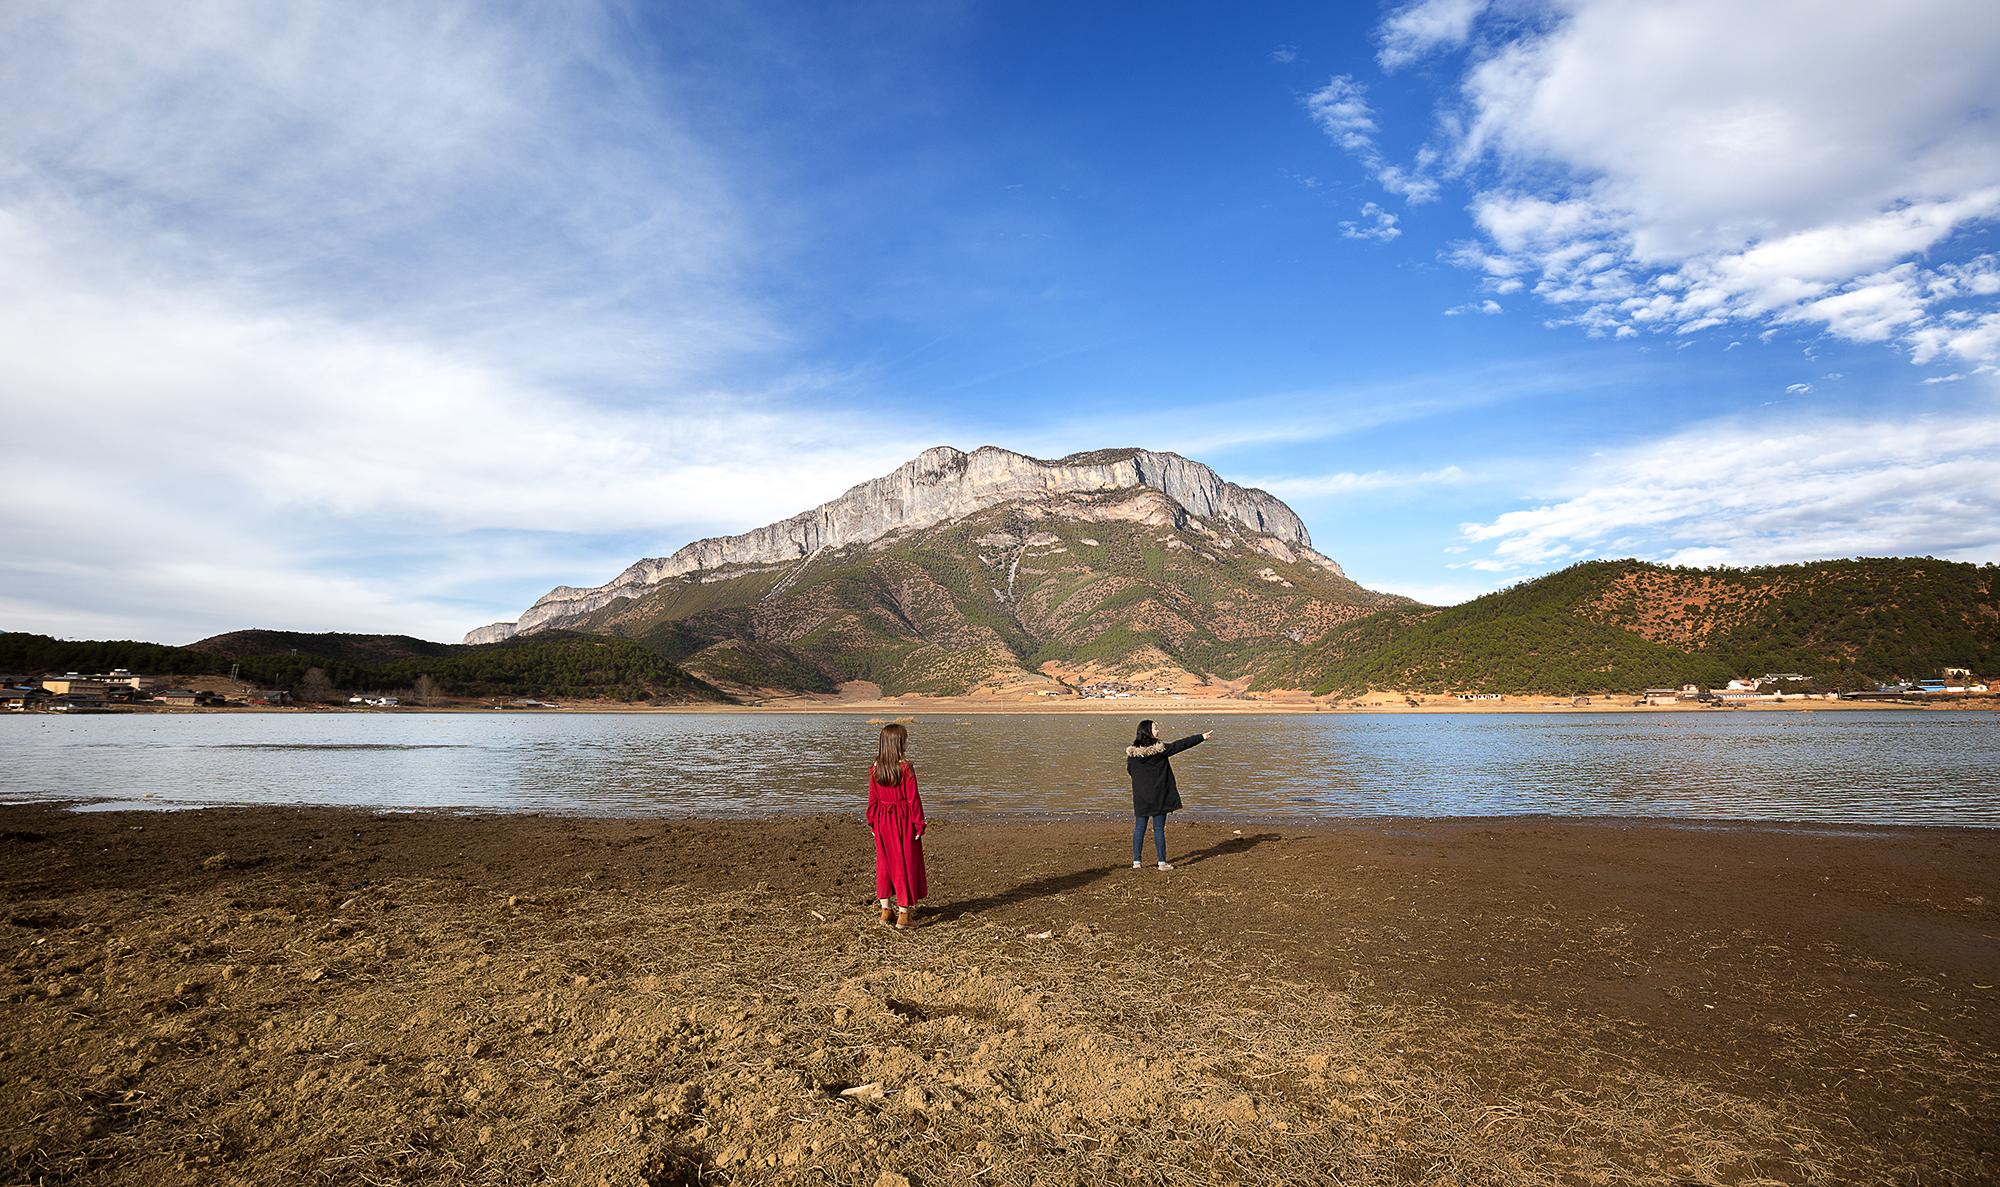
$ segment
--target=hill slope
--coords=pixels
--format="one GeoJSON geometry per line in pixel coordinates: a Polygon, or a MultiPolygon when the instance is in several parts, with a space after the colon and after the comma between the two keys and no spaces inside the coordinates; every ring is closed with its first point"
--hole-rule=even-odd
{"type": "Polygon", "coordinates": [[[1589,562],[1447,609],[1400,608],[1346,624],[1306,654],[1266,671],[1260,686],[1302,685],[1323,693],[1390,687],[1423,692],[1619,693],[1690,683],[1707,686],[1766,672],[1800,672],[1826,688],[1860,688],[1877,681],[1935,677],[1946,665],[1993,673],[2000,664],[2000,568],[1926,559],[1875,558],[1741,569],[1682,570],[1629,560],[1589,562]]]}
{"type": "Polygon", "coordinates": [[[1209,468],[1172,454],[1108,449],[1047,462],[989,447],[970,454],[938,448],[818,509],[742,536],[693,543],[667,559],[640,561],[604,587],[552,590],[516,623],[482,628],[466,638],[531,638],[551,628],[620,635],[645,642],[707,680],[732,685],[825,691],[846,680],[874,680],[889,694],[956,695],[1019,689],[1099,676],[1172,683],[1243,680],[1297,652],[1343,621],[1410,600],[1363,589],[1313,548],[1303,524],[1279,499],[1224,481],[1209,468]]]}

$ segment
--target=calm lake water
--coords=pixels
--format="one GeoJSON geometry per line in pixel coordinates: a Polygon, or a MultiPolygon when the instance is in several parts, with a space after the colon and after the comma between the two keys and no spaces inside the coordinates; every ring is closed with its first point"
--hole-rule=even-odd
{"type": "MultiPolygon", "coordinates": [[[[1184,797],[1193,815],[1243,819],[1553,815],[2000,826],[2000,720],[1987,713],[1718,711],[1667,714],[1297,715],[1181,715],[1166,723],[1169,737],[1214,728],[1214,739],[1174,761],[1184,797]]],[[[719,818],[833,811],[859,813],[878,728],[859,715],[595,715],[537,714],[126,715],[0,718],[0,802],[76,801],[99,807],[188,807],[240,803],[719,818]]],[[[916,718],[910,743],[927,806],[934,817],[1130,812],[1122,754],[1133,721],[1121,717],[1046,714],[916,718]]]]}

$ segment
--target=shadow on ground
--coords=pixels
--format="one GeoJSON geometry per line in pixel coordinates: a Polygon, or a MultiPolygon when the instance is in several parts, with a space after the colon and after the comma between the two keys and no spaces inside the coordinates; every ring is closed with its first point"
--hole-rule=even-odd
{"type": "MultiPolygon", "coordinates": [[[[1047,896],[1080,890],[1114,874],[1130,871],[1130,866],[1122,864],[1098,867],[1034,879],[987,896],[954,902],[935,908],[930,914],[933,920],[947,922],[998,908],[1017,905],[1047,896]]],[[[1193,865],[1218,858],[1243,853],[1264,842],[1282,839],[1277,833],[1260,833],[1253,835],[1232,837],[1227,840],[1177,857],[1176,864],[1193,865]]]]}

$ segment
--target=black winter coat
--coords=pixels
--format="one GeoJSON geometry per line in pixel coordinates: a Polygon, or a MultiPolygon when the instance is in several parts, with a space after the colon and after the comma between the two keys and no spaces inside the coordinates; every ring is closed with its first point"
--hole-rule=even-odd
{"type": "Polygon", "coordinates": [[[1151,816],[1178,810],[1183,806],[1169,760],[1171,756],[1201,743],[1205,738],[1197,734],[1170,743],[1156,742],[1144,747],[1134,746],[1126,748],[1127,768],[1132,784],[1134,813],[1138,816],[1151,816]]]}

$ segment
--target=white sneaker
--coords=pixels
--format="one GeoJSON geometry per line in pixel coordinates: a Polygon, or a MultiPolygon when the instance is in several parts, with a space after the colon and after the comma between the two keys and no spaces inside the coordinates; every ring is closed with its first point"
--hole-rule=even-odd
{"type": "Polygon", "coordinates": [[[1132,869],[1139,869],[1143,867],[1143,862],[1135,859],[1132,864],[1132,869]]]}
{"type": "Polygon", "coordinates": [[[1162,861],[1158,863],[1158,869],[1162,871],[1170,871],[1176,868],[1167,862],[1162,861]]]}

